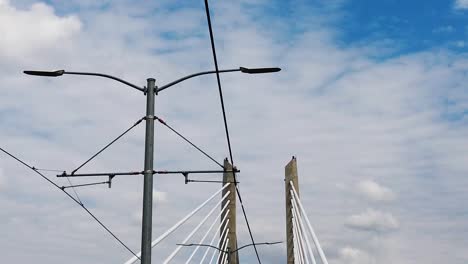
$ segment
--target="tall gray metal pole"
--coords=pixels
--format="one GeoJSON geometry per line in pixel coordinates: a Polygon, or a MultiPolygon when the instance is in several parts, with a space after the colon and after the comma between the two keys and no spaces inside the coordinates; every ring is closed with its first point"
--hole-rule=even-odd
{"type": "Polygon", "coordinates": [[[297,162],[294,156],[291,161],[286,165],[285,170],[285,185],[286,207],[286,231],[287,253],[287,264],[295,264],[294,257],[294,253],[293,232],[293,218],[291,196],[290,190],[292,190],[290,183],[291,180],[297,192],[299,195],[299,188],[297,168],[297,162]]]}
{"type": "Polygon", "coordinates": [[[153,159],[154,149],[154,121],[155,87],[155,79],[149,78],[147,81],[147,88],[146,123],[145,146],[144,177],[143,197],[142,230],[141,255],[141,264],[151,264],[151,253],[152,231],[152,213],[153,191],[153,165],[154,157],[153,159]]]}

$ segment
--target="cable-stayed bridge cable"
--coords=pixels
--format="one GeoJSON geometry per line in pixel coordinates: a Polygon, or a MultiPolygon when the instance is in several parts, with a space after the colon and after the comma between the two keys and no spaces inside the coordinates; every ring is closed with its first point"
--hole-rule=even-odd
{"type": "MultiPolygon", "coordinates": [[[[194,229],[184,240],[182,243],[183,244],[184,244],[191,238],[213,213],[219,206],[228,196],[230,193],[230,191],[228,191],[222,198],[209,212],[194,229]]],[[[169,261],[173,259],[178,252],[182,247],[182,245],[179,245],[171,254],[169,257],[167,257],[163,264],[165,264],[169,263],[169,261]]]]}
{"type": "Polygon", "coordinates": [[[294,234],[298,237],[300,256],[301,254],[302,260],[304,263],[309,264],[308,260],[305,256],[305,251],[304,246],[305,242],[303,237],[302,235],[302,231],[300,227],[297,214],[296,215],[293,207],[293,219],[295,223],[295,228],[294,226],[296,233],[294,234]]]}
{"type": "MultiPolygon", "coordinates": [[[[226,183],[221,189],[217,191],[205,201],[186,216],[170,228],[164,233],[153,241],[151,245],[152,248],[156,246],[158,244],[165,238],[173,232],[178,228],[196,213],[207,204],[222,191],[229,186],[230,183],[226,183]]],[[[129,259],[125,264],[132,264],[136,262],[139,258],[141,256],[141,252],[138,252],[135,256],[129,259]]]]}
{"type": "MultiPolygon", "coordinates": [[[[226,217],[229,215],[230,209],[228,209],[216,231],[213,235],[209,245],[213,247],[214,247],[214,240],[216,239],[217,235],[221,228],[222,227],[224,226],[224,230],[226,228],[229,222],[229,219],[226,217]],[[225,222],[227,223],[225,224],[224,224],[225,222]],[[225,221],[227,220],[227,222],[225,221]]],[[[205,263],[202,261],[204,261],[208,253],[211,248],[209,247],[208,246],[200,262],[200,264],[205,263]]]]}
{"type": "Polygon", "coordinates": [[[308,237],[306,231],[305,233],[305,228],[301,217],[300,216],[299,212],[297,210],[297,205],[296,201],[292,198],[291,197],[292,203],[292,209],[294,217],[296,218],[299,225],[300,234],[303,234],[305,239],[309,254],[310,257],[312,261],[312,264],[316,264],[316,262],[314,254],[312,249],[311,244],[308,237]]]}
{"type": "Polygon", "coordinates": [[[314,242],[318,251],[318,252],[323,264],[328,264],[328,262],[324,253],[321,247],[317,237],[314,231],[301,202],[292,182],[290,180],[290,184],[292,188],[292,196],[298,204],[300,211],[304,217],[306,221],[309,231],[311,234],[314,242]]]}
{"type": "MultiPolygon", "coordinates": [[[[226,249],[226,247],[229,241],[229,237],[226,235],[220,248],[222,250],[218,250],[219,253],[215,263],[219,263],[219,261],[221,257],[222,255],[223,257],[224,252],[226,249]]],[[[227,232],[228,233],[230,229],[228,227],[227,232]]]]}
{"type": "MultiPolygon", "coordinates": [[[[217,244],[221,246],[222,240],[223,242],[226,236],[227,238],[228,226],[230,219],[228,219],[225,226],[224,227],[220,237],[217,244]]],[[[212,255],[209,263],[211,264],[213,262],[214,258],[216,255],[217,251],[215,249],[212,255]]]]}
{"type": "MultiPolygon", "coordinates": [[[[227,200],[226,203],[222,209],[216,217],[210,226],[207,231],[197,244],[202,244],[208,235],[209,233],[217,222],[218,220],[227,208],[230,203],[230,200],[227,200]]],[[[196,253],[200,247],[200,245],[197,245],[190,256],[185,263],[186,264],[188,264],[196,253]]],[[[231,211],[228,208],[227,212],[231,211]]],[[[226,217],[228,214],[229,213],[226,213],[226,217]]]]}
{"type": "Polygon", "coordinates": [[[221,263],[224,263],[222,264],[226,263],[228,255],[228,253],[226,252],[228,249],[227,247],[229,243],[230,239],[228,238],[226,242],[225,247],[224,246],[222,253],[221,251],[222,255],[222,258],[221,263]]]}
{"type": "Polygon", "coordinates": [[[296,236],[297,242],[297,249],[299,256],[300,261],[299,263],[303,264],[305,263],[304,258],[304,247],[302,242],[302,238],[300,234],[299,228],[297,222],[298,221],[294,221],[293,228],[294,228],[294,232],[296,236]]]}

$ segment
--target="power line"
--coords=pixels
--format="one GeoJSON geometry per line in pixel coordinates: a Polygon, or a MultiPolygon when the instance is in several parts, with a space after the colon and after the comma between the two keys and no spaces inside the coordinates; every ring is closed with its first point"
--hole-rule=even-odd
{"type": "Polygon", "coordinates": [[[126,134],[132,129],[142,122],[146,117],[143,117],[134,123],[131,127],[126,130],[121,134],[104,147],[91,157],[71,172],[72,175],[81,168],[93,159],[100,154],[106,149],[113,144],[122,137],[126,134]]]}
{"type": "MultiPolygon", "coordinates": [[[[207,19],[210,37],[211,47],[215,66],[218,88],[219,94],[222,110],[225,130],[227,141],[231,165],[234,166],[232,151],[230,140],[228,127],[225,109],[220,78],[215,46],[214,39],[209,9],[208,0],[205,0],[205,8],[207,19]]],[[[233,173],[234,182],[236,190],[237,195],[239,199],[248,230],[256,255],[259,264],[261,264],[261,262],[257,248],[251,230],[240,193],[240,192],[237,186],[236,174],[233,173]]]]}
{"type": "Polygon", "coordinates": [[[17,157],[12,154],[1,147],[0,146],[0,150],[12,158],[19,162],[26,167],[30,169],[39,175],[45,180],[49,183],[51,184],[58,189],[62,191],[71,199],[80,206],[102,227],[115,239],[124,247],[131,253],[135,256],[137,255],[121,240],[107,227],[92,213],[89,209],[85,207],[83,203],[82,203],[76,199],[63,189],[47,177],[36,169],[17,157]]]}
{"type": "MultiPolygon", "coordinates": [[[[78,194],[75,189],[76,185],[73,185],[73,184],[70,178],[67,175],[67,180],[69,183],[71,185],[66,188],[70,187],[72,188],[75,195],[79,202],[82,204],[82,202],[78,194]]],[[[42,168],[37,168],[34,166],[31,167],[33,168],[31,169],[40,171],[55,172],[65,172],[65,170],[50,169],[42,168]]]]}
{"type": "Polygon", "coordinates": [[[66,177],[68,182],[69,182],[70,186],[75,194],[77,198],[81,205],[82,204],[83,204],[78,194],[75,189],[76,186],[74,185],[73,184],[69,177],[66,177]]]}
{"type": "Polygon", "coordinates": [[[33,166],[32,169],[40,171],[56,172],[62,172],[66,170],[51,169],[41,168],[37,168],[33,166]]]}

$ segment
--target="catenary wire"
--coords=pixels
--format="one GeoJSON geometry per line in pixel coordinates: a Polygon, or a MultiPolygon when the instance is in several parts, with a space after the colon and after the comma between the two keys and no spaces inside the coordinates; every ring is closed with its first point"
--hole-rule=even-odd
{"type": "Polygon", "coordinates": [[[73,174],[89,162],[104,151],[106,149],[113,144],[122,137],[139,124],[147,117],[143,117],[134,123],[131,127],[126,130],[121,134],[104,147],[91,157],[70,173],[73,174]]]}
{"type": "Polygon", "coordinates": [[[116,240],[131,253],[135,256],[137,255],[121,240],[106,226],[86,207],[80,202],[59,186],[43,174],[38,171],[28,164],[14,155],[7,151],[1,147],[0,146],[0,150],[12,158],[19,162],[26,167],[32,170],[39,175],[45,180],[54,186],[58,189],[62,191],[71,199],[76,203],[82,207],[90,216],[116,240]]]}
{"type": "MultiPolygon", "coordinates": [[[[37,168],[34,166],[32,166],[32,169],[35,170],[39,171],[56,172],[64,172],[65,170],[50,169],[42,168],[37,168]]],[[[73,192],[74,192],[76,197],[81,204],[82,204],[82,202],[79,196],[74,187],[75,187],[72,182],[69,178],[70,177],[66,177],[68,182],[69,182],[70,186],[71,188],[72,186],[73,192]]]]}
{"type": "Polygon", "coordinates": [[[56,172],[62,172],[66,170],[51,169],[41,168],[37,168],[33,166],[32,169],[40,171],[56,172]]]}
{"type": "MultiPolygon", "coordinates": [[[[208,0],[205,0],[205,8],[210,37],[211,46],[216,73],[219,94],[223,116],[224,124],[226,135],[229,153],[230,159],[232,166],[234,166],[232,151],[230,140],[226,114],[223,97],[218,65],[214,40],[214,38],[211,21],[209,9],[208,0]]],[[[261,261],[259,255],[248,220],[243,203],[239,190],[237,186],[236,174],[233,173],[234,182],[237,194],[248,230],[256,255],[259,264],[261,264],[261,261]]]]}
{"type": "Polygon", "coordinates": [[[196,149],[222,168],[224,168],[224,166],[217,161],[211,156],[204,151],[192,142],[177,131],[172,127],[168,125],[165,121],[158,117],[155,117],[158,121],[184,140],[196,149]]]}
{"type": "Polygon", "coordinates": [[[70,185],[70,186],[75,194],[76,196],[76,197],[80,203],[81,204],[83,204],[76,190],[75,189],[76,185],[75,187],[72,182],[68,176],[66,178],[70,185]]]}

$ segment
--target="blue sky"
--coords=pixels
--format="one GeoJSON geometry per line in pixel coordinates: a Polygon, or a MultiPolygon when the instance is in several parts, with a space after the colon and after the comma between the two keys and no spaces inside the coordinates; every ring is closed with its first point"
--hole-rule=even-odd
{"type": "Polygon", "coordinates": [[[412,52],[425,49],[438,48],[446,46],[457,51],[463,52],[466,50],[464,46],[460,47],[455,44],[460,41],[466,41],[467,32],[466,25],[468,19],[464,10],[455,10],[453,1],[426,1],[422,3],[419,1],[413,1],[405,2],[390,0],[385,0],[381,1],[349,1],[344,7],[347,17],[338,23],[343,30],[342,42],[349,43],[364,41],[377,41],[383,39],[388,39],[396,42],[400,47],[403,52],[412,52]]]}
{"type": "MultiPolygon", "coordinates": [[[[283,70],[278,74],[255,76],[232,73],[221,75],[235,161],[240,171],[241,191],[254,235],[257,241],[284,240],[284,166],[294,154],[298,159],[301,197],[330,263],[365,264],[449,262],[463,264],[468,262],[468,210],[464,203],[468,198],[468,91],[468,71],[467,40],[468,1],[351,1],[345,0],[289,1],[211,1],[215,37],[221,68],[280,66],[283,70]]],[[[24,69],[58,69],[109,73],[143,86],[147,77],[154,77],[159,85],[194,72],[209,70],[213,68],[203,1],[182,1],[0,0],[0,119],[0,145],[39,167],[70,170],[85,160],[101,146],[139,119],[144,111],[144,97],[132,90],[104,79],[69,76],[50,79],[22,75],[24,69]]],[[[82,210],[8,157],[0,156],[0,245],[4,262],[91,263],[124,263],[130,256],[122,247],[96,226],[82,210]]],[[[157,96],[156,113],[222,162],[227,153],[216,82],[212,75],[186,81],[157,96]]],[[[95,187],[78,189],[83,201],[133,249],[138,251],[140,244],[141,180],[133,178],[121,178],[113,182],[113,189],[95,187]]],[[[159,235],[220,186],[183,184],[183,178],[157,176],[155,187],[154,236],[159,235]]],[[[217,169],[210,162],[161,126],[156,126],[155,167],[163,169],[217,169]]],[[[144,128],[139,126],[82,171],[139,170],[142,165],[144,128]]],[[[285,251],[284,244],[261,248],[260,255],[265,263],[284,263],[285,251]]],[[[153,251],[154,256],[163,256],[193,228],[195,221],[153,251]]],[[[238,244],[250,242],[244,221],[238,217],[238,244]]],[[[256,263],[254,251],[247,249],[240,256],[244,263],[256,263]]],[[[185,258],[189,251],[182,251],[177,262],[185,258]]],[[[68,184],[48,173],[58,184],[68,184]]]]}

